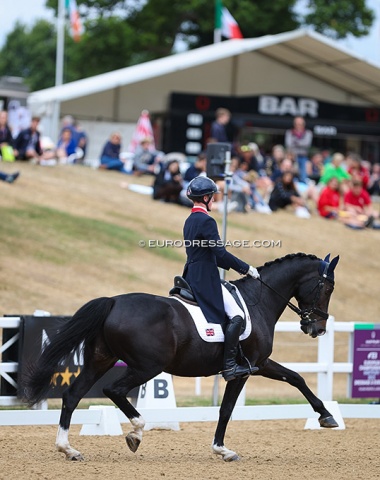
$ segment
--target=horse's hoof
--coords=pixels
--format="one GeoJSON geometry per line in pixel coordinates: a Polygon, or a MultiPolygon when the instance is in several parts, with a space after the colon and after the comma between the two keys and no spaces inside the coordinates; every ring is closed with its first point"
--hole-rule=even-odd
{"type": "Polygon", "coordinates": [[[338,424],[335,420],[333,416],[329,416],[324,418],[320,417],[319,419],[319,423],[321,427],[328,428],[334,428],[339,426],[338,424]]]}
{"type": "Polygon", "coordinates": [[[223,460],[226,462],[239,461],[240,459],[240,457],[235,453],[233,451],[231,455],[225,454],[227,455],[223,456],[223,460]]]}
{"type": "Polygon", "coordinates": [[[79,453],[78,454],[72,455],[68,455],[66,458],[67,460],[72,461],[84,461],[84,457],[79,453]]]}
{"type": "Polygon", "coordinates": [[[139,439],[134,436],[130,434],[126,436],[126,442],[130,450],[134,453],[136,452],[141,442],[139,439]]]}

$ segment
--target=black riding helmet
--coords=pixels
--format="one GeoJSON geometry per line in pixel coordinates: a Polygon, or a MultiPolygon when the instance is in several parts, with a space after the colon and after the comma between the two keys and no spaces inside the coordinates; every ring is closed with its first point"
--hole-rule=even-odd
{"type": "Polygon", "coordinates": [[[214,181],[207,177],[203,176],[198,176],[191,181],[188,186],[187,191],[187,197],[192,200],[200,202],[205,204],[208,210],[209,210],[208,206],[211,199],[214,194],[218,192],[218,188],[214,181]],[[204,196],[209,196],[207,201],[204,200],[204,196]]]}

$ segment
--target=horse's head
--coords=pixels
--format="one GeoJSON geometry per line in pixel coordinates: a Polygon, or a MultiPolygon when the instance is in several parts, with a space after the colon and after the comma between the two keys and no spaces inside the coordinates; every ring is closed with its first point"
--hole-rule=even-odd
{"type": "Polygon", "coordinates": [[[331,295],[334,289],[334,270],[339,260],[339,255],[330,261],[330,254],[328,254],[324,260],[320,260],[319,265],[318,272],[305,281],[300,284],[296,297],[300,308],[299,314],[301,318],[301,329],[304,333],[309,335],[314,338],[326,334],[326,324],[328,317],[328,307],[331,295]]]}

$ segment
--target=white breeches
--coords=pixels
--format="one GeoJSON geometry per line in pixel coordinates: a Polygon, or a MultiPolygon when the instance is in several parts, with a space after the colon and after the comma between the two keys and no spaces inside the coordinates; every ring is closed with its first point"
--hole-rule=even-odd
{"type": "Polygon", "coordinates": [[[240,316],[244,318],[244,313],[240,307],[238,306],[231,293],[222,285],[222,291],[224,306],[225,311],[228,317],[231,319],[236,316],[240,316]]]}

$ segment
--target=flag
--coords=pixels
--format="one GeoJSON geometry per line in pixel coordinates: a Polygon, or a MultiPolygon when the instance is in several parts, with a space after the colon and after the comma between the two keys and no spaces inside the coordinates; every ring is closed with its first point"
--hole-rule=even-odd
{"type": "Polygon", "coordinates": [[[150,146],[150,150],[155,150],[155,147],[153,130],[150,119],[148,110],[143,110],[139,118],[135,128],[129,148],[129,151],[135,153],[136,149],[140,144],[143,139],[148,139],[151,141],[150,146]]]}
{"type": "Polygon", "coordinates": [[[231,39],[242,39],[243,37],[240,29],[238,24],[226,7],[222,7],[221,28],[221,32],[224,37],[231,39]]]}
{"type": "Polygon", "coordinates": [[[81,35],[82,31],[82,26],[76,2],[76,0],[66,0],[66,8],[68,8],[70,21],[72,36],[75,42],[79,42],[80,40],[81,35]]]}
{"type": "Polygon", "coordinates": [[[244,38],[237,23],[227,8],[223,7],[222,0],[215,0],[215,18],[214,39],[214,43],[220,42],[222,35],[227,38],[232,39],[239,39],[244,38]]]}

